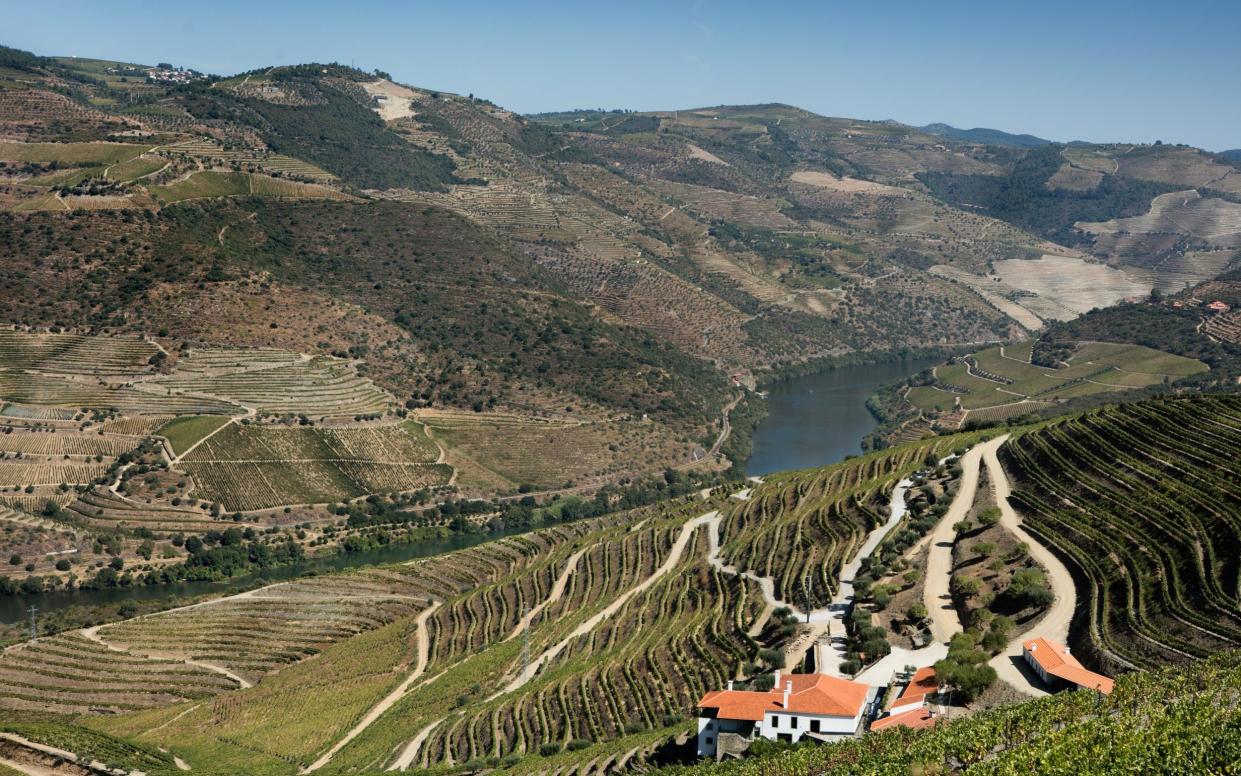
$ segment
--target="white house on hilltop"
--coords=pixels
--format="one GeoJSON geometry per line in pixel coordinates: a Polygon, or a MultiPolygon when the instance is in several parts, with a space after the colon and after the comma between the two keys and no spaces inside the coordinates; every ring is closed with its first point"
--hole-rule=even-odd
{"type": "Polygon", "coordinates": [[[739,755],[755,738],[796,742],[807,736],[820,741],[832,741],[860,734],[876,693],[875,687],[822,674],[782,674],[777,670],[773,689],[768,691],[733,690],[731,681],[727,690],[708,692],[698,703],[699,711],[697,749],[699,756],[722,758],[726,755],[739,755]]]}

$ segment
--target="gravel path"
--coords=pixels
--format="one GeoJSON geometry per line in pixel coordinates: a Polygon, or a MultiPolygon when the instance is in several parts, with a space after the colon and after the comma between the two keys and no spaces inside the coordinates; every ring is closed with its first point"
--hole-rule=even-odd
{"type": "Polygon", "coordinates": [[[436,600],[429,608],[420,613],[416,620],[417,628],[417,654],[415,666],[400,684],[371,709],[350,731],[318,759],[299,773],[309,773],[323,767],[342,749],[364,731],[403,697],[415,681],[423,675],[429,661],[430,642],[427,624],[428,619],[442,603],[436,600]]]}
{"type": "MultiPolygon", "coordinates": [[[[1022,655],[1022,643],[1039,635],[1066,644],[1076,599],[1076,589],[1070,572],[1058,558],[1021,527],[1021,520],[1008,501],[1011,488],[994,447],[984,455],[991,480],[994,484],[996,500],[1001,512],[1001,525],[1029,547],[1030,555],[1046,569],[1049,583],[1055,595],[1053,603],[1032,627],[1011,639],[1005,650],[990,661],[1000,678],[1022,692],[1034,696],[1047,695],[1046,686],[1028,668],[1022,655]]],[[[1006,435],[1000,441],[1008,440],[1006,435]]]]}
{"type": "Polygon", "coordinates": [[[931,534],[925,577],[924,601],[930,620],[930,629],[933,641],[945,643],[963,629],[949,592],[949,585],[952,572],[952,547],[955,537],[953,525],[966,517],[973,504],[978,483],[981,459],[986,451],[993,453],[1007,437],[1002,437],[974,446],[961,457],[962,475],[952,504],[931,534]]]}

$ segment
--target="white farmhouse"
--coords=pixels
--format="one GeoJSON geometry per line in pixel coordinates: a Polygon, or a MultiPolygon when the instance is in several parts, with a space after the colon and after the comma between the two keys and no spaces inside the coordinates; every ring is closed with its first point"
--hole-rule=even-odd
{"type": "Polygon", "coordinates": [[[726,755],[739,755],[755,738],[796,742],[807,736],[820,741],[832,741],[860,734],[877,689],[867,685],[821,674],[783,674],[777,670],[773,690],[767,691],[733,690],[731,681],[727,690],[709,692],[700,700],[697,745],[698,755],[720,759],[726,755]]]}

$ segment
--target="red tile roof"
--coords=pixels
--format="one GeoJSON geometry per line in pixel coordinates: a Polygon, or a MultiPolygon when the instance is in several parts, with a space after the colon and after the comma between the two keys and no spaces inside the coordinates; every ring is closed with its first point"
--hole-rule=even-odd
{"type": "Polygon", "coordinates": [[[897,714],[884,717],[873,722],[870,727],[870,731],[880,731],[891,727],[902,726],[917,729],[932,727],[937,719],[933,716],[931,708],[926,706],[897,714]]]}
{"type": "Polygon", "coordinates": [[[1024,651],[1031,656],[1046,673],[1063,679],[1082,688],[1098,690],[1105,694],[1111,694],[1115,683],[1111,678],[1088,670],[1072,655],[1063,644],[1039,637],[1023,643],[1024,651]]]}
{"type": "Polygon", "coordinates": [[[938,691],[938,684],[933,666],[926,666],[918,669],[913,675],[909,683],[902,691],[897,699],[897,705],[906,705],[910,703],[922,701],[929,695],[938,691]]]}
{"type": "Polygon", "coordinates": [[[715,708],[718,718],[753,721],[761,721],[768,711],[848,717],[854,717],[860,712],[871,689],[868,685],[820,674],[790,674],[781,676],[781,686],[766,692],[742,690],[727,690],[708,692],[698,703],[699,708],[715,708]],[[784,705],[784,685],[789,682],[793,683],[787,709],[784,705]]]}

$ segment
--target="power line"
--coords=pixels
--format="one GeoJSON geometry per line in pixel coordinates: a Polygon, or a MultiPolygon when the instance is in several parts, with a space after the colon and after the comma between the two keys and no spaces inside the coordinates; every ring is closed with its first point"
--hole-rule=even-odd
{"type": "MultiPolygon", "coordinates": [[[[520,676],[526,677],[529,671],[530,655],[530,630],[533,624],[532,617],[523,630],[523,637],[521,659],[521,672],[520,676]]],[[[524,617],[530,617],[529,607],[527,605],[524,617]]]]}

